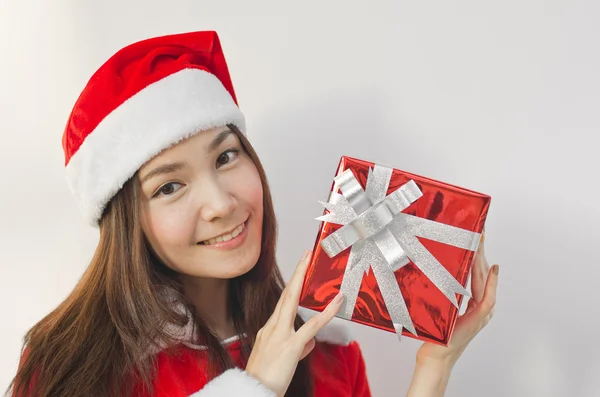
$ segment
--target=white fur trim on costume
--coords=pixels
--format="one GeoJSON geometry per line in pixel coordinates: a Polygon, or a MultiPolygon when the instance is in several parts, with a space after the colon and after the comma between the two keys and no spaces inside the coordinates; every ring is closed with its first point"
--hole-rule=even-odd
{"type": "Polygon", "coordinates": [[[66,168],[66,179],[85,219],[91,225],[96,226],[108,201],[118,192],[126,181],[147,161],[165,149],[198,132],[232,123],[245,133],[245,121],[242,113],[218,78],[212,74],[198,69],[184,69],[148,86],[130,98],[104,118],[72,157],[66,168]]]}
{"type": "Polygon", "coordinates": [[[190,397],[213,397],[236,396],[259,397],[275,397],[276,394],[247,373],[238,368],[234,368],[226,371],[205,385],[203,389],[191,395],[190,397]]]}
{"type": "MultiPolygon", "coordinates": [[[[245,337],[245,334],[241,335],[243,336],[237,335],[233,336],[220,341],[221,345],[225,347],[226,346],[239,340],[243,337],[245,337]]],[[[199,350],[207,350],[208,348],[207,346],[203,345],[194,344],[194,343],[187,341],[183,341],[182,343],[186,346],[192,349],[199,350]]]]}
{"type": "MultiPolygon", "coordinates": [[[[315,338],[317,341],[337,345],[347,346],[353,339],[352,339],[345,320],[337,318],[333,318],[329,323],[319,330],[315,338]]],[[[174,338],[190,348],[198,350],[206,350],[207,346],[196,344],[192,342],[194,334],[193,325],[192,321],[188,321],[186,325],[182,327],[172,325],[168,325],[167,332],[174,338]]],[[[317,314],[318,312],[299,306],[297,311],[299,315],[305,322],[317,314]]],[[[245,334],[241,336],[237,335],[221,341],[222,345],[226,345],[234,342],[245,336],[245,334]]],[[[176,310],[181,313],[187,313],[184,306],[178,303],[174,303],[176,310]]],[[[155,353],[163,349],[166,346],[157,346],[155,350],[150,351],[149,353],[155,353]]]]}
{"type": "MultiPolygon", "coordinates": [[[[315,338],[318,342],[325,342],[331,344],[347,346],[352,340],[350,333],[345,323],[347,321],[336,317],[332,319],[329,323],[319,330],[315,338]]],[[[318,312],[302,307],[298,307],[298,313],[301,318],[306,321],[315,316],[318,312]]]]}

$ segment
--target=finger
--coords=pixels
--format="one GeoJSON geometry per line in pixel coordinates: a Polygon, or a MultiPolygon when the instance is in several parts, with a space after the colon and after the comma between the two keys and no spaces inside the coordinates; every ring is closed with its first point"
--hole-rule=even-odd
{"type": "Polygon", "coordinates": [[[307,344],[305,344],[303,351],[299,360],[301,360],[305,358],[314,348],[316,344],[315,339],[316,338],[311,338],[307,344]]]}
{"type": "Polygon", "coordinates": [[[477,255],[476,260],[476,266],[478,267],[479,271],[486,275],[490,268],[486,257],[484,252],[481,252],[477,255]]]}
{"type": "Polygon", "coordinates": [[[476,260],[481,256],[485,254],[485,232],[482,232],[481,235],[479,243],[477,249],[475,253],[475,260],[476,260]]]}
{"type": "Polygon", "coordinates": [[[473,336],[479,332],[487,323],[491,318],[495,304],[496,298],[496,291],[498,279],[498,265],[494,265],[489,273],[486,285],[484,296],[481,302],[474,302],[472,299],[469,303],[473,302],[472,310],[467,310],[457,321],[455,331],[456,335],[460,334],[473,336]]]}
{"type": "Polygon", "coordinates": [[[473,265],[471,273],[472,276],[471,281],[471,290],[472,296],[476,302],[480,302],[483,297],[486,280],[489,272],[489,267],[486,260],[483,246],[483,242],[485,238],[482,233],[482,241],[477,252],[475,256],[473,265]]]}
{"type": "MultiPolygon", "coordinates": [[[[279,299],[273,312],[271,316],[267,322],[267,324],[272,324],[277,323],[281,310],[282,302],[283,302],[287,299],[286,295],[288,294],[289,288],[289,283],[283,290],[280,295],[279,299]]],[[[298,267],[303,260],[310,251],[305,251],[301,260],[295,271],[295,274],[298,270],[298,267]]],[[[293,274],[292,279],[292,281],[294,276],[293,274]]]]}
{"type": "Polygon", "coordinates": [[[476,299],[470,298],[468,303],[467,308],[465,311],[465,314],[469,313],[476,308],[477,304],[475,300],[476,299]]]}
{"type": "Polygon", "coordinates": [[[294,337],[298,339],[299,343],[306,344],[310,339],[314,338],[319,331],[335,317],[344,300],[344,295],[340,292],[327,306],[322,312],[316,315],[306,322],[303,326],[299,328],[294,337]]]}
{"type": "Polygon", "coordinates": [[[471,282],[471,293],[472,299],[476,302],[480,302],[483,298],[485,290],[486,279],[489,273],[488,271],[483,271],[480,265],[476,263],[472,267],[471,282]]]}
{"type": "Polygon", "coordinates": [[[303,257],[297,266],[285,290],[285,295],[282,296],[281,301],[281,306],[279,310],[278,319],[277,323],[286,326],[293,325],[297,312],[299,300],[305,276],[310,261],[311,251],[306,251],[303,257]]]}
{"type": "Polygon", "coordinates": [[[486,261],[485,244],[485,235],[486,234],[482,233],[481,242],[478,248],[477,254],[476,256],[478,260],[478,264],[487,272],[488,269],[489,271],[489,266],[487,260],[486,261]]]}
{"type": "Polygon", "coordinates": [[[496,300],[496,295],[498,280],[499,267],[496,263],[488,274],[484,295],[482,300],[478,306],[479,311],[478,315],[482,320],[491,313],[495,306],[496,300]]]}
{"type": "Polygon", "coordinates": [[[277,323],[278,320],[282,302],[286,293],[286,290],[284,289],[281,294],[274,310],[272,314],[268,320],[265,326],[270,326],[276,323],[277,323]]]}

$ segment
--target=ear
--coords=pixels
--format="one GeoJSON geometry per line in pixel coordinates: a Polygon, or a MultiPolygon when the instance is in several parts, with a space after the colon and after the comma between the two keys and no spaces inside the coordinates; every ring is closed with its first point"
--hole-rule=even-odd
{"type": "MultiPolygon", "coordinates": [[[[330,344],[346,346],[352,341],[352,337],[344,320],[336,317],[318,332],[315,339],[320,342],[325,342],[330,344]]],[[[305,321],[307,321],[318,313],[318,312],[299,306],[298,309],[298,315],[305,321]]]]}

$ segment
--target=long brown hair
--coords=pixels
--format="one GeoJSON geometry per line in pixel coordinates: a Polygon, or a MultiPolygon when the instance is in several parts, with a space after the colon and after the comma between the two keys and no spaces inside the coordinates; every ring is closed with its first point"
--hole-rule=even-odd
{"type": "MultiPolygon", "coordinates": [[[[65,397],[89,396],[102,397],[129,395],[133,392],[132,384],[142,384],[151,390],[154,371],[153,355],[147,352],[174,345],[178,342],[166,329],[168,324],[184,327],[190,317],[176,310],[164,297],[164,291],[175,293],[185,305],[190,305],[181,294],[182,289],[176,274],[161,263],[153,253],[142,231],[140,219],[140,191],[136,175],[129,180],[107,206],[100,222],[99,243],[89,266],[72,292],[61,304],[25,334],[21,365],[8,390],[16,396],[65,397]]],[[[285,284],[275,260],[277,228],[270,190],[262,164],[251,145],[235,126],[229,125],[230,129],[236,133],[259,172],[263,188],[264,208],[261,252],[257,263],[248,273],[231,280],[229,300],[236,330],[241,335],[243,358],[247,360],[258,332],[272,314],[285,284]]],[[[193,321],[200,341],[206,345],[213,371],[208,379],[234,365],[226,350],[212,331],[210,325],[195,315],[193,321]]],[[[309,367],[309,356],[300,362],[286,396],[311,396],[313,387],[309,367]]],[[[296,328],[303,324],[302,319],[297,315],[296,328]]]]}

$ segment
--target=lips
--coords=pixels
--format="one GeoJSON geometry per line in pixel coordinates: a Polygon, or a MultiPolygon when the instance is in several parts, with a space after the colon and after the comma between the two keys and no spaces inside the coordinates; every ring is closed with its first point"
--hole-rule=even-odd
{"type": "Polygon", "coordinates": [[[245,226],[245,222],[238,226],[232,231],[207,240],[205,240],[199,243],[200,244],[205,245],[209,245],[228,241],[238,236],[244,230],[245,226]]]}

